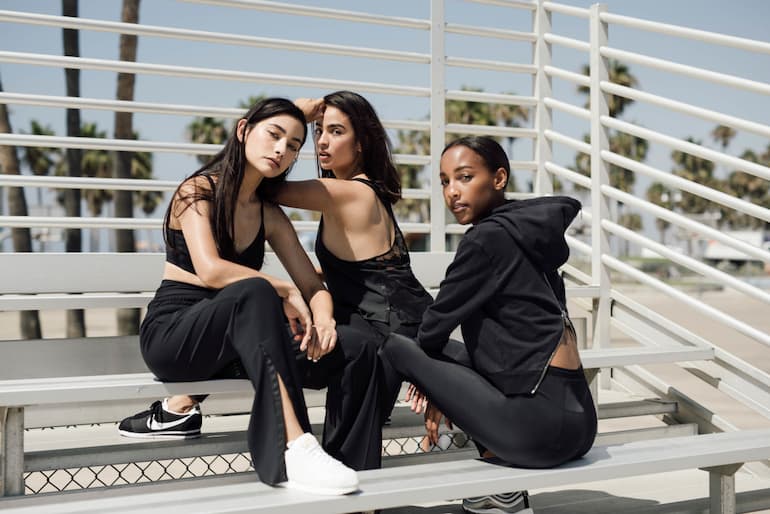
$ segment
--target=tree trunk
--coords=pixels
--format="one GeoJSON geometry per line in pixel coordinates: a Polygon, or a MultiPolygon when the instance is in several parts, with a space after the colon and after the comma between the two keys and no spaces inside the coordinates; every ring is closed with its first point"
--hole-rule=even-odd
{"type": "MultiPolygon", "coordinates": [[[[118,314],[118,331],[120,335],[137,334],[139,327],[140,309],[119,309],[118,314]]],[[[132,139],[134,135],[132,124],[132,112],[116,112],[114,132],[117,139],[132,139]]],[[[131,191],[115,191],[115,217],[133,217],[133,200],[131,191]]],[[[137,42],[137,36],[133,35],[121,34],[119,46],[120,61],[136,62],[137,42]]],[[[134,91],[135,75],[126,73],[118,73],[117,100],[132,101],[134,97],[134,91]]],[[[131,178],[131,170],[132,152],[117,152],[115,170],[116,178],[131,178]]],[[[134,234],[133,230],[116,230],[117,252],[135,252],[134,234]]],[[[139,0],[123,0],[121,20],[125,23],[138,23],[139,0]]]]}
{"type": "MultiPolygon", "coordinates": [[[[67,310],[66,317],[66,337],[86,337],[84,313],[83,309],[67,310]]],[[[65,212],[67,217],[81,217],[81,191],[77,189],[67,189],[64,194],[65,212]]],[[[79,34],[77,30],[71,29],[63,29],[63,47],[65,56],[79,57],[79,34]]],[[[69,176],[79,178],[82,174],[81,166],[82,158],[82,150],[71,148],[66,150],[67,167],[69,176]]],[[[66,95],[73,97],[80,97],[80,76],[79,69],[65,69],[66,95]]],[[[80,229],[65,229],[65,248],[67,252],[82,252],[82,233],[80,229]]],[[[79,138],[81,122],[79,109],[67,109],[66,114],[67,136],[79,138]]],[[[78,17],[78,0],[62,0],[62,8],[63,16],[78,17]]]]}
{"type": "MultiPolygon", "coordinates": [[[[22,338],[27,339],[36,339],[41,338],[41,330],[38,311],[20,311],[20,326],[22,338]]],[[[17,187],[8,187],[8,211],[11,216],[28,216],[27,206],[23,188],[17,187]]],[[[0,168],[3,174],[20,174],[19,162],[15,146],[0,146],[0,168]]],[[[12,234],[13,248],[15,252],[32,252],[31,231],[27,228],[12,228],[12,234]]],[[[0,104],[0,133],[12,133],[8,112],[5,104],[0,104]]],[[[0,81],[0,92],[4,89],[0,81]]]]}

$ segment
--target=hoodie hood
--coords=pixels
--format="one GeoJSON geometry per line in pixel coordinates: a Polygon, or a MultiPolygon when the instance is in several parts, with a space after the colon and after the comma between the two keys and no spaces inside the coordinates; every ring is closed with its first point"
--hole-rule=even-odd
{"type": "Polygon", "coordinates": [[[573,198],[562,196],[551,196],[517,201],[509,201],[494,210],[479,223],[496,223],[502,226],[516,243],[541,270],[546,271],[556,269],[565,263],[569,256],[569,249],[565,237],[565,231],[580,211],[581,203],[573,198]]]}

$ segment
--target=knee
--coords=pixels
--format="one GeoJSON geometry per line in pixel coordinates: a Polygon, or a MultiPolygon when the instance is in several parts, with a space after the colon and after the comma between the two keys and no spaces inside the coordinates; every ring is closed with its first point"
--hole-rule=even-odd
{"type": "Polygon", "coordinates": [[[253,301],[258,300],[261,304],[270,299],[279,300],[278,294],[274,287],[265,279],[257,277],[240,280],[227,286],[223,290],[224,294],[235,298],[239,301],[253,301]]]}
{"type": "Polygon", "coordinates": [[[382,356],[392,362],[401,360],[411,353],[419,350],[419,348],[416,341],[408,337],[395,333],[389,335],[384,344],[380,352],[382,356]]]}

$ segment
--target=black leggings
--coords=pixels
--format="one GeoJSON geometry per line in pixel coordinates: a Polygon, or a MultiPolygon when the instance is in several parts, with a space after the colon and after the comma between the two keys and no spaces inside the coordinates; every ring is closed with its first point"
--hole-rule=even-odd
{"type": "Polygon", "coordinates": [[[248,443],[253,465],[260,479],[270,485],[287,480],[283,456],[286,446],[285,431],[278,377],[283,381],[300,425],[305,432],[311,431],[302,389],[306,384],[310,387],[322,387],[330,382],[330,388],[350,388],[355,389],[328,410],[324,444],[328,452],[355,469],[378,468],[380,461],[381,437],[378,402],[366,400],[378,395],[376,379],[376,346],[362,332],[338,326],[338,342],[335,350],[314,364],[301,355],[286,329],[282,303],[274,288],[263,278],[241,280],[220,290],[211,290],[179,282],[164,280],[150,304],[140,332],[141,351],[149,369],[160,379],[166,381],[195,381],[227,376],[237,361],[253,385],[255,393],[248,429],[248,443]]]}
{"type": "Polygon", "coordinates": [[[430,357],[412,339],[392,334],[380,353],[397,371],[414,384],[454,423],[474,439],[481,451],[488,449],[499,459],[510,465],[531,468],[549,468],[582,456],[591,448],[596,434],[597,420],[593,401],[582,369],[572,370],[550,367],[535,395],[505,395],[471,366],[462,343],[451,341],[441,356],[430,357]]]}

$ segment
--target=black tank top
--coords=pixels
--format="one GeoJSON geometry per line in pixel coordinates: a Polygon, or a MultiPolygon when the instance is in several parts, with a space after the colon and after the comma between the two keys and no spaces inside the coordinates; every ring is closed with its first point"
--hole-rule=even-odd
{"type": "MultiPolygon", "coordinates": [[[[190,255],[183,232],[177,229],[173,229],[169,227],[166,231],[166,238],[168,242],[166,246],[166,261],[171,263],[191,273],[195,274],[195,270],[190,255]]],[[[255,238],[249,246],[241,252],[236,254],[234,258],[228,260],[251,268],[256,270],[260,270],[263,264],[265,239],[264,230],[264,215],[263,204],[260,202],[261,224],[258,233],[255,238]]]]}
{"type": "Polygon", "coordinates": [[[423,312],[432,302],[432,298],[418,281],[412,272],[408,250],[403,235],[398,226],[390,204],[375,183],[365,179],[353,179],[371,187],[388,212],[394,226],[395,237],[391,248],[381,255],[359,261],[348,261],[340,259],[331,253],[323,243],[323,219],[321,217],[315,245],[316,255],[323,270],[328,289],[333,299],[335,316],[338,323],[348,324],[351,315],[357,314],[367,320],[389,323],[392,332],[398,328],[395,324],[416,324],[421,321],[423,312]]]}

